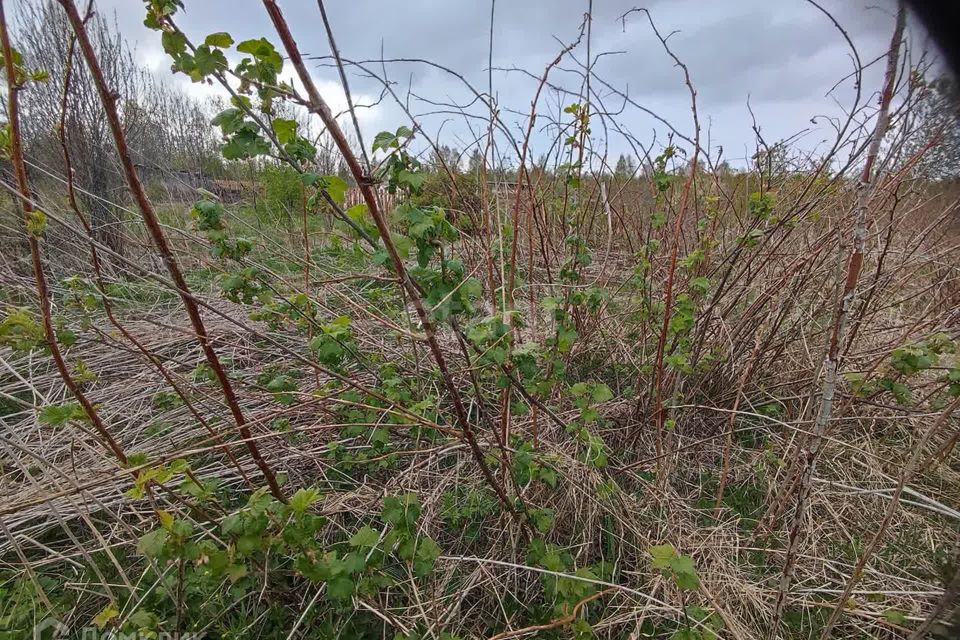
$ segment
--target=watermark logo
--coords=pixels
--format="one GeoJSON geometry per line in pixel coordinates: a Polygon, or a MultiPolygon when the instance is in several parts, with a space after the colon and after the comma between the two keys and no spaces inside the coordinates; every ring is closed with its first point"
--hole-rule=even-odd
{"type": "Polygon", "coordinates": [[[69,627],[53,617],[45,619],[35,626],[33,632],[32,640],[56,640],[68,638],[69,627]]]}
{"type": "Polygon", "coordinates": [[[196,632],[177,633],[173,632],[145,632],[133,631],[127,632],[103,630],[96,626],[86,626],[79,628],[73,628],[54,618],[46,618],[35,626],[33,630],[32,640],[65,640],[69,639],[86,640],[203,640],[203,635],[196,632]]]}

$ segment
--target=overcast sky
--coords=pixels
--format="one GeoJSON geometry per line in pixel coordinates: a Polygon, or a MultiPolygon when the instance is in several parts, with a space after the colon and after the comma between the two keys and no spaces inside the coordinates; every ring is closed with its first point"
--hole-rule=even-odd
{"type": "MultiPolygon", "coordinates": [[[[688,66],[697,89],[700,117],[713,149],[722,144],[725,157],[736,160],[752,153],[754,146],[747,98],[769,143],[809,129],[799,144],[811,150],[831,134],[825,123],[811,124],[813,115],[839,116],[852,93],[852,82],[846,82],[828,96],[830,89],[853,69],[848,45],[823,13],[804,0],[655,0],[645,3],[662,34],[673,32],[669,45],[688,66]]],[[[327,8],[342,55],[350,59],[401,58],[426,58],[459,72],[478,89],[486,90],[491,4],[485,0],[327,0],[327,8]]],[[[688,95],[681,73],[664,52],[642,13],[632,13],[623,21],[618,17],[637,5],[629,0],[594,0],[592,48],[597,76],[688,134],[692,132],[688,95]]],[[[498,0],[494,14],[493,68],[526,70],[538,76],[564,44],[576,39],[588,0],[498,0]]],[[[229,31],[236,40],[264,36],[277,41],[261,3],[255,0],[188,0],[178,23],[194,41],[213,31],[229,31]]],[[[893,28],[895,6],[892,0],[821,0],[854,40],[864,63],[884,53],[893,28]]],[[[417,114],[445,109],[421,100],[466,104],[473,98],[459,80],[423,64],[388,64],[389,77],[417,114]]],[[[159,35],[142,27],[143,9],[140,0],[96,0],[102,14],[114,13],[126,37],[136,48],[138,58],[169,80],[200,96],[216,91],[166,73],[169,63],[159,47],[159,35]]],[[[494,71],[492,88],[509,126],[519,133],[537,83],[518,71],[494,71]]],[[[314,0],[281,0],[281,6],[304,53],[325,56],[330,50],[314,0]]],[[[426,129],[461,150],[472,142],[470,127],[462,116],[438,114],[422,119],[426,129]]],[[[387,100],[360,113],[368,146],[374,132],[408,123],[401,110],[387,100]]],[[[663,140],[664,128],[636,108],[628,106],[616,119],[645,144],[656,134],[663,140]]],[[[576,92],[581,84],[574,72],[586,59],[585,41],[551,73],[551,81],[576,92]]],[[[312,72],[333,105],[345,104],[334,70],[317,65],[312,72]]],[[[355,71],[350,81],[358,102],[372,102],[379,94],[378,84],[355,71]]],[[[572,100],[549,90],[542,96],[539,111],[556,113],[558,105],[572,100]]],[[[865,91],[876,91],[882,75],[881,64],[874,64],[865,77],[865,91]]],[[[609,111],[620,111],[623,101],[601,85],[598,89],[609,111]]],[[[612,156],[629,149],[618,136],[609,137],[612,156]]],[[[546,151],[546,134],[539,135],[534,156],[546,151]]],[[[475,103],[468,111],[481,116],[484,110],[475,103]]],[[[595,119],[594,135],[603,129],[595,119]]]]}

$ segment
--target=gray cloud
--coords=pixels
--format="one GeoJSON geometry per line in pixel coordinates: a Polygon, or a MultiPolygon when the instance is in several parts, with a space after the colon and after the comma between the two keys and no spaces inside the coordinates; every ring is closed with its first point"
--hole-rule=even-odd
{"type": "MultiPolygon", "coordinates": [[[[840,113],[827,91],[853,68],[844,38],[813,5],[802,0],[744,0],[721,2],[706,0],[661,0],[647,4],[662,34],[673,32],[669,44],[688,66],[697,88],[701,115],[712,122],[712,140],[733,149],[752,146],[746,97],[764,120],[765,133],[775,140],[808,126],[811,115],[840,113]]],[[[482,90],[486,88],[490,3],[469,1],[411,0],[402,3],[379,0],[329,0],[326,5],[343,55],[356,59],[386,57],[422,57],[454,68],[482,90]]],[[[656,40],[643,14],[631,13],[623,23],[617,18],[635,6],[631,1],[596,0],[593,13],[592,53],[621,52],[599,58],[594,71],[611,85],[628,92],[633,99],[689,130],[689,101],[681,75],[656,40]]],[[[500,0],[495,9],[493,66],[523,69],[538,76],[564,43],[574,40],[587,6],[586,0],[536,0],[508,3],[500,0]]],[[[213,31],[228,30],[237,39],[273,34],[261,4],[254,0],[189,0],[179,24],[196,38],[213,31]]],[[[883,51],[892,28],[893,0],[879,0],[869,9],[865,0],[825,0],[823,4],[847,30],[866,62],[883,51]]],[[[472,98],[457,80],[423,65],[392,65],[388,71],[398,90],[442,101],[465,102],[472,98]]],[[[303,51],[324,56],[329,50],[315,1],[287,0],[281,4],[303,51]]],[[[136,0],[98,0],[101,11],[115,11],[121,27],[143,56],[158,55],[158,37],[142,27],[142,4],[136,0]]],[[[527,113],[535,82],[519,73],[496,72],[493,83],[502,109],[527,113]]],[[[394,127],[404,122],[400,110],[386,103],[365,118],[366,127],[394,127]]],[[[622,123],[643,138],[658,125],[647,116],[632,112],[621,115],[622,123]]],[[[568,58],[550,79],[572,90],[580,88],[575,62],[568,58]]],[[[356,92],[376,96],[378,85],[357,75],[350,80],[356,92]]],[[[467,140],[468,128],[457,117],[443,130],[467,140]]],[[[879,84],[879,69],[871,69],[864,81],[870,91],[879,84]]],[[[336,81],[334,70],[317,66],[315,73],[321,80],[336,81]]],[[[437,127],[451,116],[434,116],[424,120],[428,129],[437,127]]],[[[432,106],[412,100],[418,112],[435,110],[432,106]]],[[[849,83],[835,94],[841,100],[850,95],[849,83]]],[[[582,63],[586,54],[584,44],[574,54],[582,63]]],[[[559,98],[547,95],[543,109],[559,98]]],[[[506,116],[514,124],[523,118],[506,116]]],[[[610,97],[608,107],[620,103],[610,97]]]]}

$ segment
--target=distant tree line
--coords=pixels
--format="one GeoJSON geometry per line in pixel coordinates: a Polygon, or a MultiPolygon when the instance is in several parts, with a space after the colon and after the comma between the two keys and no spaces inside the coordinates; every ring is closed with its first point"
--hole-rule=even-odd
{"type": "MultiPolygon", "coordinates": [[[[226,179],[237,182],[270,181],[268,202],[288,213],[300,204],[297,176],[269,160],[225,161],[220,152],[221,140],[210,119],[227,106],[221,98],[200,101],[156,77],[136,60],[133,50],[111,18],[95,12],[87,27],[108,82],[122,98],[120,112],[131,150],[146,179],[166,187],[183,182],[183,191],[190,193],[207,180],[226,179]]],[[[62,9],[52,0],[18,0],[15,11],[18,46],[31,67],[48,71],[48,79],[23,93],[23,132],[27,157],[36,184],[63,179],[64,163],[59,136],[70,29],[62,9]]],[[[127,197],[102,108],[86,67],[75,57],[70,69],[71,80],[66,98],[65,135],[81,200],[100,240],[122,255],[122,213],[115,204],[127,197]]],[[[917,149],[936,135],[941,142],[926,154],[916,170],[927,179],[950,179],[960,175],[960,91],[955,80],[943,75],[922,85],[911,117],[908,149],[917,149]]],[[[481,181],[503,184],[516,181],[516,168],[488,165],[480,148],[464,151],[441,144],[427,154],[424,163],[437,174],[436,191],[457,192],[459,197],[481,198],[481,181]],[[450,183],[449,175],[462,176],[450,183]]],[[[760,149],[748,170],[778,175],[792,170],[785,145],[760,149]]],[[[621,180],[652,176],[651,160],[621,153],[612,167],[603,172],[621,180]]],[[[316,135],[318,173],[347,175],[340,156],[322,135],[316,135]]],[[[300,130],[310,132],[310,119],[288,107],[276,115],[299,120],[300,130]]],[[[671,172],[686,173],[691,169],[678,158],[671,172]]],[[[552,173],[544,156],[535,165],[541,172],[552,173]]],[[[726,175],[735,171],[725,161],[714,169],[726,175]]]]}
{"type": "MultiPolygon", "coordinates": [[[[273,193],[282,193],[291,206],[299,202],[299,192],[294,199],[291,183],[300,184],[296,177],[284,176],[272,160],[226,162],[221,154],[219,133],[210,120],[228,105],[220,97],[199,101],[162,78],[158,78],[137,61],[133,50],[121,33],[115,19],[96,12],[88,23],[88,30],[109,86],[116,88],[122,102],[118,107],[132,155],[149,187],[191,194],[216,179],[237,182],[273,180],[273,193]]],[[[46,70],[48,77],[21,94],[23,141],[33,183],[39,186],[63,180],[65,165],[59,134],[71,30],[62,8],[54,1],[17,0],[14,12],[17,47],[32,68],[46,70]]],[[[71,66],[64,121],[67,144],[80,203],[91,220],[98,240],[123,255],[122,212],[116,205],[125,201],[127,191],[102,107],[89,73],[76,51],[71,66]]],[[[318,172],[347,175],[341,159],[325,136],[316,135],[318,172]]],[[[275,115],[300,120],[301,131],[311,131],[309,119],[287,107],[275,115]]],[[[0,107],[5,117],[5,97],[0,107]]]]}

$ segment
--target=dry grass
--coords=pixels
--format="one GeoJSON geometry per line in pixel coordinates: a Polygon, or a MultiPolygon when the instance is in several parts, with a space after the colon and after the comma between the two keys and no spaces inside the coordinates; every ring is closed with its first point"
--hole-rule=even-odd
{"type": "MultiPolygon", "coordinates": [[[[23,634],[48,614],[78,629],[95,619],[114,631],[133,631],[150,611],[152,632],[197,631],[215,638],[453,637],[752,638],[906,638],[935,612],[946,634],[960,539],[960,420],[946,375],[958,367],[960,282],[956,186],[915,176],[915,84],[898,79],[892,133],[875,124],[880,111],[866,101],[853,105],[833,147],[816,157],[786,149],[775,167],[758,129],[758,166],[735,173],[715,166],[709,151],[694,170],[683,167],[700,132],[652,152],[649,175],[610,175],[604,146],[577,115],[557,141],[553,165],[516,172],[486,164],[472,175],[441,165],[422,170],[424,186],[399,186],[400,208],[441,202],[461,233],[430,239],[438,253],[418,267],[413,254],[385,262],[344,225],[328,225],[332,204],[267,226],[245,202],[222,209],[225,237],[253,236],[257,248],[232,258],[214,257],[202,230],[174,205],[159,212],[190,291],[174,291],[170,266],[153,256],[158,232],[140,225],[153,211],[112,202],[126,218],[124,257],[89,239],[61,191],[71,185],[48,167],[29,165],[44,180],[38,203],[49,218],[37,261],[51,282],[51,320],[70,372],[53,367],[50,336],[37,337],[35,283],[14,194],[0,214],[0,292],[7,301],[0,336],[0,633],[23,634]],[[286,543],[290,513],[277,501],[255,541],[235,536],[229,525],[264,483],[267,469],[282,478],[278,500],[315,486],[322,497],[306,511],[327,519],[300,549],[286,543]],[[350,574],[384,580],[336,597],[333,578],[309,573],[314,564],[345,555],[364,526],[373,528],[386,560],[350,574]],[[441,554],[426,572],[393,549],[384,498],[410,493],[420,500],[413,538],[436,541],[441,554]],[[171,519],[190,525],[184,544],[205,552],[160,560],[141,541],[171,519]],[[699,582],[692,589],[652,565],[651,550],[665,543],[692,559],[699,582]],[[895,369],[898,353],[939,343],[939,356],[909,374],[895,369]],[[52,425],[48,413],[84,396],[93,408],[52,425]],[[242,573],[206,576],[209,554],[224,552],[242,573]],[[218,384],[197,336],[201,324],[227,376],[218,384]],[[131,462],[126,468],[105,452],[92,412],[131,462]],[[335,334],[341,360],[326,360],[310,340],[335,334]],[[886,141],[873,176],[865,144],[875,132],[886,141]],[[170,477],[144,483],[143,478],[179,458],[190,464],[170,477]],[[192,494],[183,479],[217,485],[209,497],[192,494]],[[247,287],[230,302],[229,279],[245,274],[247,287]],[[201,308],[201,322],[187,323],[183,302],[201,308]],[[102,252],[102,275],[88,261],[91,246],[102,252]],[[828,362],[839,362],[840,381],[828,384],[828,362]],[[340,316],[350,316],[349,332],[335,333],[340,316]],[[242,438],[237,412],[252,432],[242,438]],[[863,243],[863,269],[852,270],[863,243]],[[25,325],[29,345],[15,344],[25,325]]],[[[373,193],[369,219],[397,233],[373,244],[389,248],[415,225],[381,216],[373,193]]],[[[636,147],[598,96],[591,115],[636,147]]],[[[403,142],[391,154],[417,170],[403,142]]],[[[320,113],[316,98],[283,97],[320,113]]]]}

